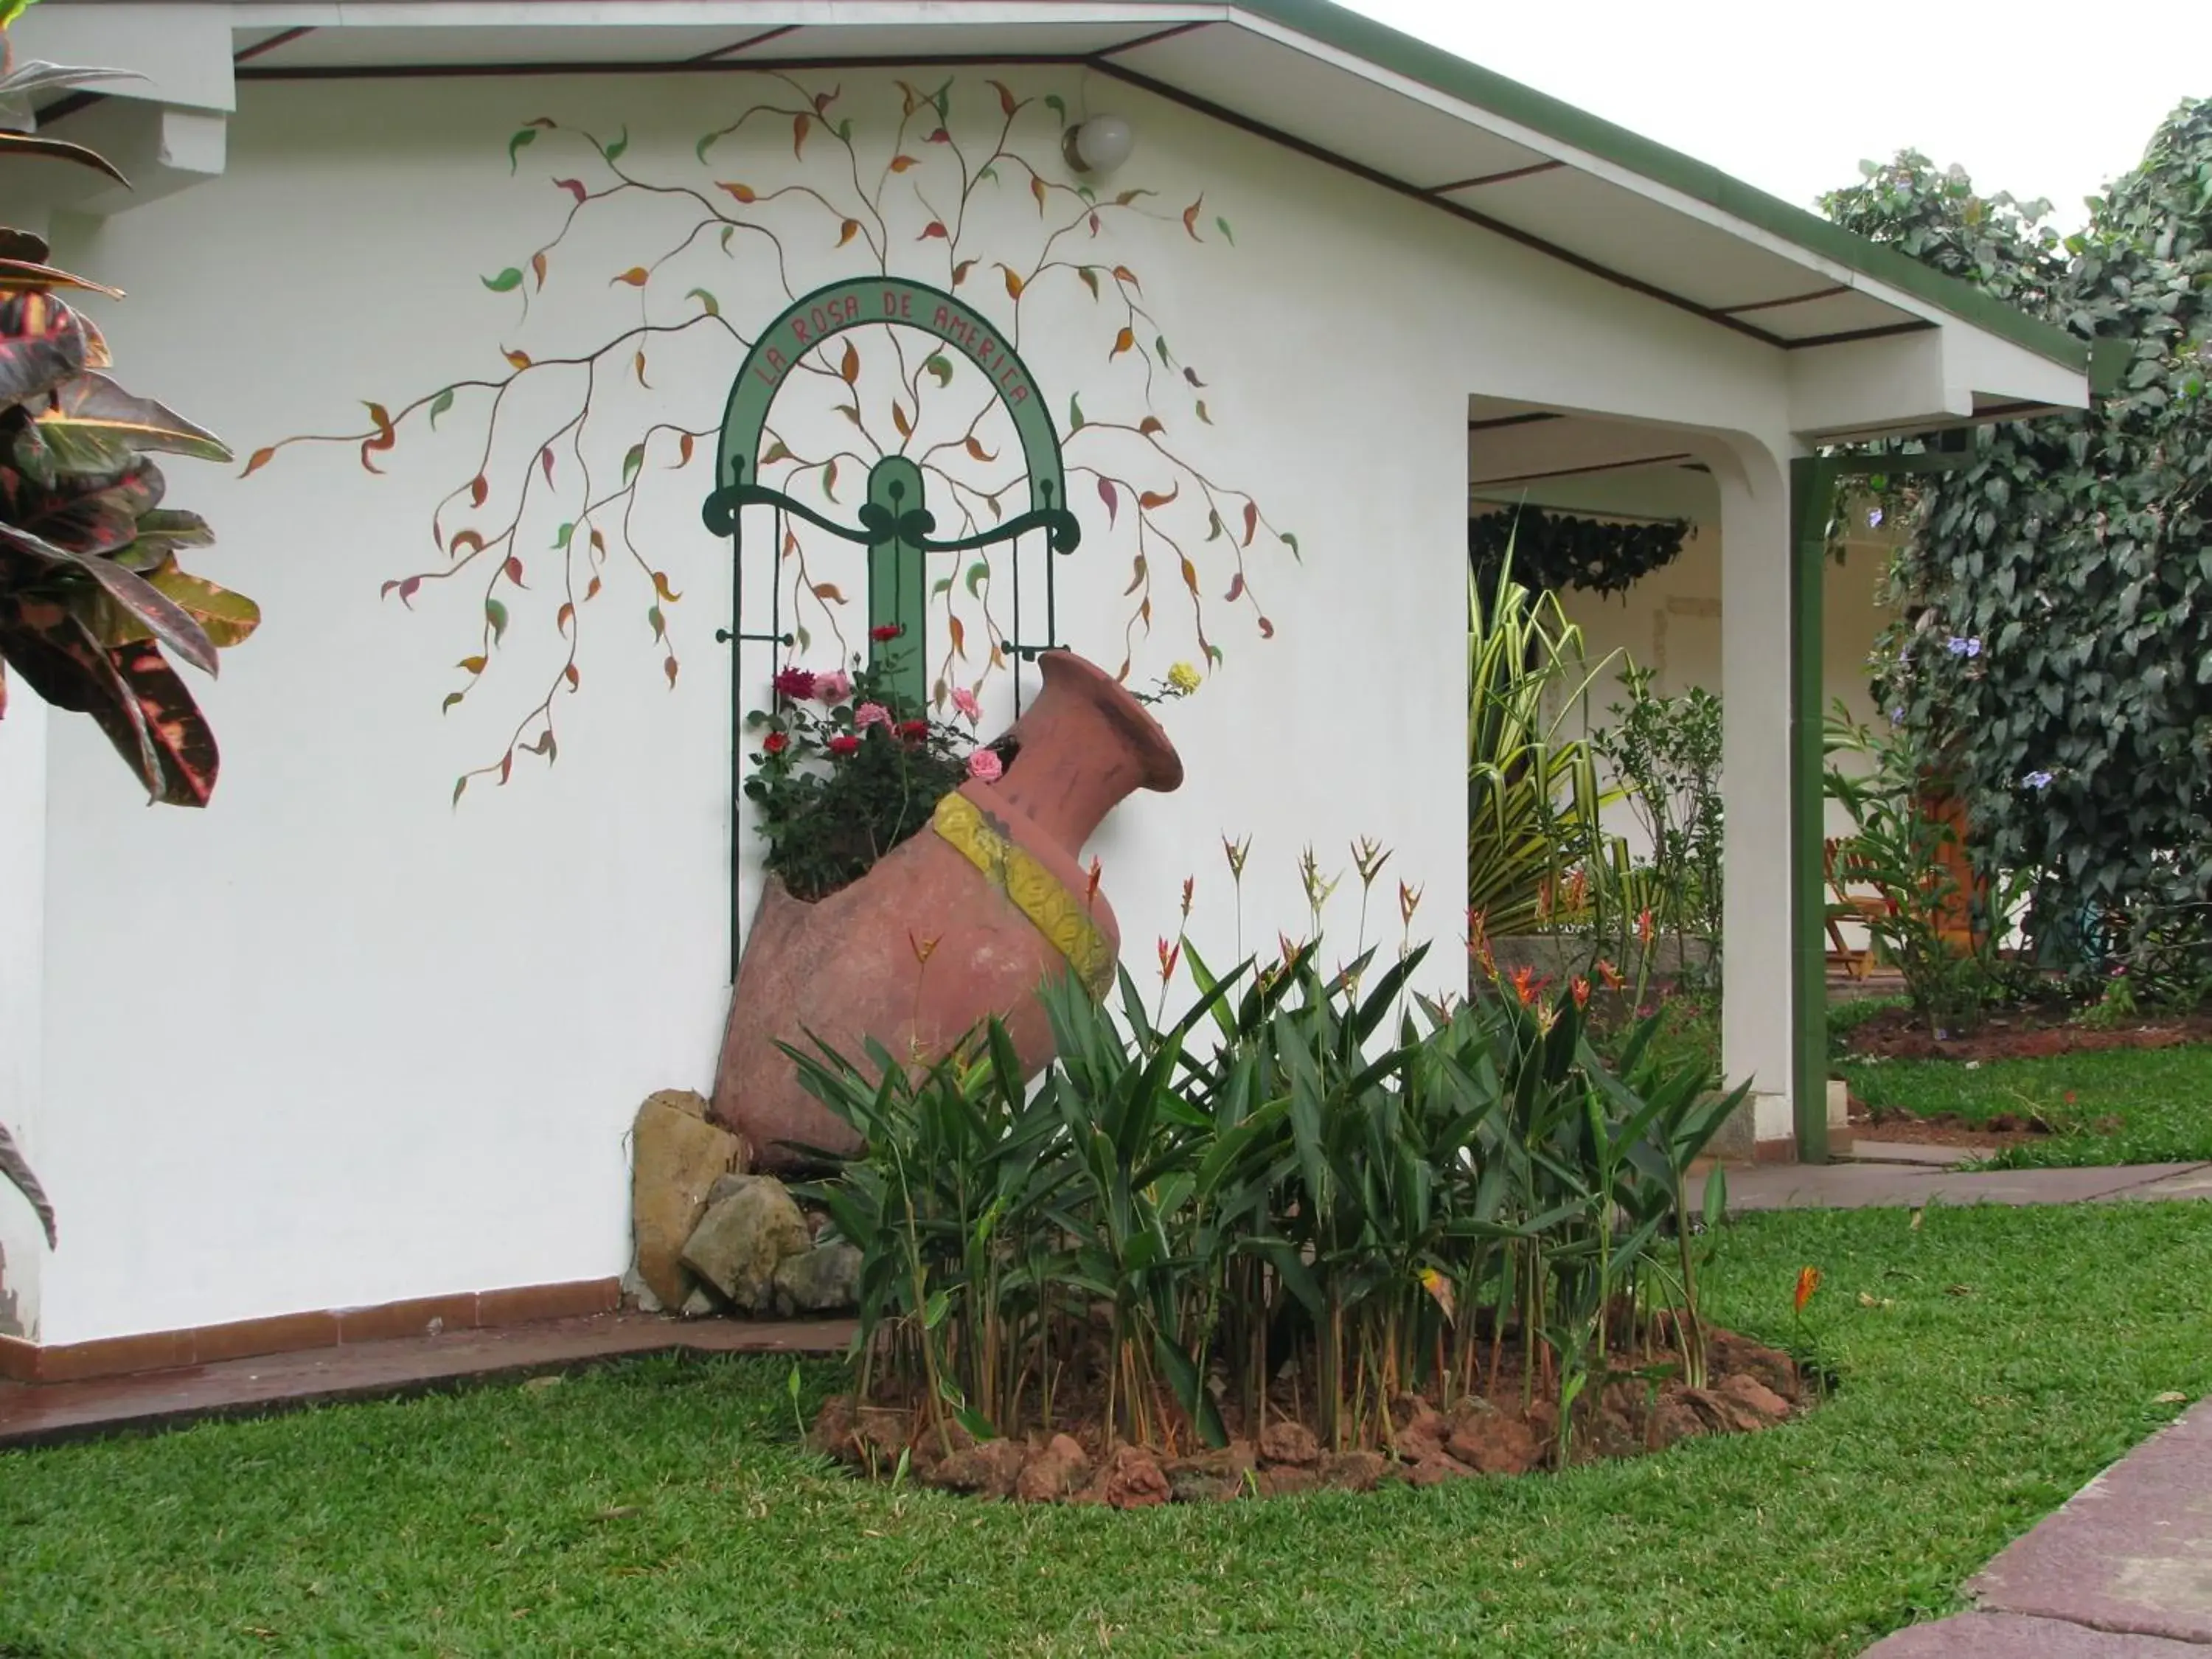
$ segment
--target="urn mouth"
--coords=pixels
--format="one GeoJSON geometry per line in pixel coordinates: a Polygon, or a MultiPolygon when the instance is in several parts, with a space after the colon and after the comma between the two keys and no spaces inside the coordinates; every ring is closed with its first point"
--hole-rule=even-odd
{"type": "Polygon", "coordinates": [[[1170,738],[1157,720],[1120,682],[1091,662],[1068,651],[1056,649],[1040,653],[1036,660],[1045,684],[1089,704],[1121,739],[1139,767],[1139,787],[1159,793],[1175,792],[1185,780],[1184,766],[1170,738]]]}

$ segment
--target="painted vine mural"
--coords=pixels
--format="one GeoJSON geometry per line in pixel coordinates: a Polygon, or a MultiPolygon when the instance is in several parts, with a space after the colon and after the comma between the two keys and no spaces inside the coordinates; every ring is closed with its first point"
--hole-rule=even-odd
{"type": "MultiPolygon", "coordinates": [[[[1116,244],[1145,235],[1233,246],[1234,228],[1202,195],[1180,206],[1118,176],[1093,186],[1070,173],[1060,154],[1069,109],[1060,95],[1019,96],[1001,80],[882,82],[883,108],[848,113],[844,88],[763,71],[769,94],[696,142],[696,173],[672,178],[633,156],[627,127],[610,137],[537,118],[507,140],[510,173],[543,172],[549,235],[479,281],[515,307],[497,342],[502,370],[437,384],[398,404],[368,401],[364,430],[289,436],[252,453],[247,476],[295,445],[346,445],[373,473],[413,429],[471,422],[477,460],[428,513],[436,560],[386,580],[382,592],[410,607],[448,586],[471,596],[470,642],[447,710],[492,684],[508,633],[530,623],[558,635],[557,666],[536,684],[500,755],[457,779],[510,778],[518,752],[555,759],[559,700],[582,685],[584,641],[605,608],[651,639],[672,690],[682,671],[668,611],[684,596],[666,562],[635,533],[641,496],[664,492],[696,527],[727,390],[755,336],[793,300],[839,276],[900,276],[946,289],[988,315],[1042,373],[1061,434],[1071,501],[1087,520],[1079,559],[1127,561],[1119,674],[1151,652],[1221,665],[1230,629],[1273,636],[1261,595],[1270,562],[1300,551],[1255,496],[1199,465],[1189,438],[1215,421],[1207,379],[1175,348],[1142,276],[1116,244]]],[[[879,323],[830,337],[799,363],[771,412],[760,481],[848,520],[877,460],[904,454],[921,468],[939,526],[969,537],[1028,510],[1027,486],[1013,424],[981,372],[921,331],[879,323]]],[[[1012,671],[1006,643],[1036,638],[1014,611],[1009,544],[933,569],[924,647],[937,706],[1012,671]]],[[[836,666],[866,648],[865,564],[851,549],[792,517],[774,559],[790,659],[836,666]]],[[[748,578],[747,613],[766,595],[748,578]]]]}

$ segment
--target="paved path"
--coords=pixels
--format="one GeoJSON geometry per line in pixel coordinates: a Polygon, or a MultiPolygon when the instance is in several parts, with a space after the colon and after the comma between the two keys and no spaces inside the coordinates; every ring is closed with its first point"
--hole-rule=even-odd
{"type": "Polygon", "coordinates": [[[40,1384],[0,1382],[0,1449],[86,1438],[105,1433],[172,1426],[213,1417],[257,1415],[318,1404],[403,1397],[468,1384],[563,1372],[613,1359],[671,1352],[829,1354],[844,1352],[855,1329],[849,1319],[805,1322],[687,1321],[619,1312],[526,1325],[362,1343],[105,1379],[40,1384]]]}
{"type": "Polygon", "coordinates": [[[1729,1209],[1735,1212],[1794,1208],[1917,1207],[1936,1199],[1951,1205],[1989,1203],[2014,1206],[2129,1200],[2212,1199],[2212,1164],[2169,1164],[2094,1168],[2011,1170],[1957,1170],[1912,1164],[1853,1162],[1821,1166],[1781,1164],[1729,1170],[1727,1181],[1729,1209]]]}
{"type": "Polygon", "coordinates": [[[2206,1400],[2119,1461],[2000,1555],[1966,1586],[1978,1610],[1897,1632],[1868,1650],[1867,1659],[2206,1659],[2212,1655],[2212,1401],[2206,1400]]]}

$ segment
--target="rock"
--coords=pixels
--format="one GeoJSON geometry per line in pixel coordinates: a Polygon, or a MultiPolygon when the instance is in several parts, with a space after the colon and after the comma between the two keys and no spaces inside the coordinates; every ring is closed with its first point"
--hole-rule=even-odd
{"type": "Polygon", "coordinates": [[[1748,1426],[1758,1426],[1759,1423],[1776,1423],[1788,1417],[1792,1408],[1788,1401],[1753,1376],[1740,1373],[1723,1378],[1712,1392],[1751,1414],[1758,1420],[1748,1426]]]}
{"type": "Polygon", "coordinates": [[[1474,1471],[1449,1455],[1440,1453],[1422,1460],[1406,1472],[1405,1480],[1414,1487],[1427,1487],[1471,1476],[1474,1471]]]}
{"type": "Polygon", "coordinates": [[[1167,1504],[1172,1494],[1168,1479],[1153,1455],[1142,1448],[1125,1444],[1113,1450],[1105,1469],[1104,1494],[1107,1504],[1122,1510],[1167,1504]]]}
{"type": "Polygon", "coordinates": [[[1795,1362],[1787,1355],[1723,1328],[1706,1328],[1706,1343],[1709,1370],[1715,1376],[1747,1371],[1785,1401],[1796,1399],[1802,1386],[1795,1362]]]}
{"type": "Polygon", "coordinates": [[[1485,1401],[1480,1409],[1463,1410],[1456,1414],[1445,1449],[1450,1456],[1471,1468],[1486,1474],[1521,1474],[1537,1468],[1542,1457],[1542,1449],[1531,1428],[1519,1419],[1498,1411],[1485,1401]]]}
{"type": "Polygon", "coordinates": [[[678,1312],[682,1318],[693,1319],[715,1316],[722,1311],[722,1306],[712,1291],[704,1285],[694,1283],[691,1286],[678,1312]]]}
{"type": "Polygon", "coordinates": [[[1291,1419],[1279,1418],[1265,1425],[1258,1446],[1261,1458],[1267,1465],[1310,1468],[1319,1462],[1322,1450],[1316,1438],[1304,1425],[1291,1419]]]}
{"type": "Polygon", "coordinates": [[[1239,1486],[1217,1474],[1179,1462],[1165,1468],[1172,1501],[1180,1504],[1214,1503],[1232,1500],[1238,1495],[1239,1486]]]}
{"type": "Polygon", "coordinates": [[[1281,1465],[1264,1468],[1255,1477],[1258,1492],[1262,1498],[1273,1498],[1297,1495],[1318,1490],[1321,1477],[1316,1468],[1281,1465]]]}
{"type": "Polygon", "coordinates": [[[1061,1500],[1083,1485],[1090,1472],[1090,1459],[1079,1443],[1066,1434],[1055,1434],[1047,1445],[1031,1455],[1021,1468],[1015,1485],[1015,1496],[1024,1502],[1048,1502],[1061,1500]]]}
{"type": "Polygon", "coordinates": [[[696,1093],[666,1090],[649,1097],[638,1109],[631,1131],[633,1224],[637,1276],[664,1308],[681,1308],[693,1283],[681,1264],[681,1254],[704,1208],[710,1188],[739,1164],[743,1146],[736,1135],[705,1121],[706,1102],[696,1093]]]}
{"type": "Polygon", "coordinates": [[[857,1406],[849,1395],[837,1395],[825,1402],[808,1437],[807,1445],[816,1452],[874,1473],[890,1474],[908,1446],[908,1418],[906,1413],[889,1407],[857,1406]]]}
{"type": "Polygon", "coordinates": [[[836,1243],[816,1245],[783,1259],[775,1267],[772,1281],[774,1311],[780,1316],[848,1310],[857,1306],[861,1252],[850,1243],[836,1243]]]}
{"type": "Polygon", "coordinates": [[[620,1279],[618,1293],[624,1305],[647,1314],[658,1314],[668,1311],[667,1307],[643,1278],[634,1261],[620,1279]]]}
{"type": "Polygon", "coordinates": [[[999,1498],[1011,1496],[1016,1490],[1026,1453],[1018,1443],[996,1438],[959,1449],[932,1464],[921,1479],[928,1485],[949,1491],[999,1498]]]}
{"type": "Polygon", "coordinates": [[[769,1310],[776,1268],[785,1258],[810,1249],[811,1242],[803,1215],[781,1183],[770,1176],[725,1176],[711,1188],[705,1212],[683,1248],[682,1261],[742,1312],[757,1313],[769,1310]]]}
{"type": "Polygon", "coordinates": [[[1443,1451],[1452,1428],[1442,1413],[1425,1400],[1413,1395],[1401,1395],[1392,1402],[1391,1415],[1395,1431],[1395,1442],[1400,1456],[1413,1463],[1443,1451]]]}
{"type": "Polygon", "coordinates": [[[1323,1458],[1317,1477],[1322,1485],[1360,1492],[1375,1491],[1391,1471],[1391,1461],[1380,1452],[1370,1450],[1358,1450],[1323,1458]]]}

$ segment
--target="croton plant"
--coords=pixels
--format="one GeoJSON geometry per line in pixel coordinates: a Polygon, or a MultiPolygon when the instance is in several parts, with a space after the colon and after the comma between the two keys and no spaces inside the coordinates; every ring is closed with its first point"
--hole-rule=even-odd
{"type": "MultiPolygon", "coordinates": [[[[111,356],[99,328],[62,295],[93,292],[119,299],[115,290],[52,265],[44,237],[0,226],[0,717],[14,676],[53,707],[92,715],[156,800],[204,805],[217,779],[217,745],[168,654],[213,675],[219,648],[242,641],[259,621],[253,602],[182,570],[177,555],[213,539],[198,515],[163,507],[165,482],[149,451],[226,461],[231,452],[216,437],[156,402],[132,395],[108,374],[111,356]]],[[[127,72],[16,62],[4,28],[25,9],[24,0],[0,0],[0,123],[18,122],[33,95],[124,76],[127,72]]],[[[20,131],[0,129],[0,161],[50,160],[89,167],[125,183],[105,157],[75,143],[20,131]]],[[[25,1194],[52,1244],[55,1212],[4,1125],[0,1125],[0,1172],[25,1194]]]]}

